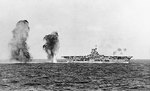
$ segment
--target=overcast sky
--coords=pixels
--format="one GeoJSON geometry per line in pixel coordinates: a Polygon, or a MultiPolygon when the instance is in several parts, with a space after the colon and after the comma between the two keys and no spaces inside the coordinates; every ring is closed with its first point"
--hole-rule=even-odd
{"type": "Polygon", "coordinates": [[[46,52],[41,48],[44,43],[43,38],[46,34],[49,34],[54,31],[58,31],[60,40],[60,45],[59,52],[57,56],[59,57],[63,55],[85,55],[90,53],[91,49],[97,45],[100,54],[108,55],[112,55],[113,51],[117,50],[117,48],[125,48],[128,50],[123,54],[127,55],[131,55],[135,58],[150,58],[150,0],[0,0],[0,59],[9,59],[9,51],[8,44],[13,36],[11,32],[15,27],[16,23],[20,20],[24,20],[25,19],[29,21],[30,32],[29,33],[28,41],[27,41],[30,48],[30,52],[34,59],[38,58],[42,59],[47,57],[46,52]]]}

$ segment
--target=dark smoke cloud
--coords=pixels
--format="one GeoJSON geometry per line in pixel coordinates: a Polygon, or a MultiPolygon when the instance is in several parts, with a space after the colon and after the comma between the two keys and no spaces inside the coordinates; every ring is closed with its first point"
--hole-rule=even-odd
{"type": "Polygon", "coordinates": [[[122,51],[122,49],[120,48],[117,49],[118,51],[122,51]]]}
{"type": "Polygon", "coordinates": [[[125,48],[122,50],[127,51],[127,49],[125,48]]]}
{"type": "Polygon", "coordinates": [[[53,32],[50,34],[45,36],[43,39],[47,41],[46,42],[43,46],[43,48],[47,54],[48,58],[48,59],[53,60],[53,59],[56,54],[57,49],[58,51],[58,45],[59,41],[58,36],[59,36],[57,32],[53,32]]]}
{"type": "Polygon", "coordinates": [[[26,63],[27,62],[31,61],[31,57],[29,52],[28,51],[29,48],[28,47],[26,41],[28,37],[29,27],[29,22],[26,20],[19,20],[21,21],[17,22],[16,27],[12,32],[13,33],[13,37],[11,41],[11,43],[9,43],[9,44],[11,48],[11,59],[14,60],[15,60],[26,63]]]}
{"type": "Polygon", "coordinates": [[[120,54],[118,55],[123,55],[125,51],[126,53],[127,49],[125,47],[124,49],[118,48],[117,50],[113,52],[113,55],[120,54]]]}
{"type": "Polygon", "coordinates": [[[114,50],[113,55],[116,55],[116,51],[115,52],[114,50]]]}

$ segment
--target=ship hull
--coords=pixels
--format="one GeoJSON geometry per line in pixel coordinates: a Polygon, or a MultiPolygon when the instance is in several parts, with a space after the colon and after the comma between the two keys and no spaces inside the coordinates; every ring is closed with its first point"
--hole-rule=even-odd
{"type": "Polygon", "coordinates": [[[130,58],[131,60],[132,56],[104,56],[96,57],[92,58],[84,56],[63,56],[67,61],[64,62],[69,63],[130,63],[130,58]]]}

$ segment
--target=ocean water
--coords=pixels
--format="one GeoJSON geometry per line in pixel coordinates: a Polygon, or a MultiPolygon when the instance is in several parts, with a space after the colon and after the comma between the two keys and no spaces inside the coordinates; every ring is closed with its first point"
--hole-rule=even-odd
{"type": "Polygon", "coordinates": [[[36,63],[22,64],[18,63],[14,64],[0,64],[0,91],[150,91],[150,61],[146,60],[132,60],[132,62],[128,64],[114,63],[109,64],[105,63],[101,64],[93,63],[90,64],[86,63],[36,63]]]}

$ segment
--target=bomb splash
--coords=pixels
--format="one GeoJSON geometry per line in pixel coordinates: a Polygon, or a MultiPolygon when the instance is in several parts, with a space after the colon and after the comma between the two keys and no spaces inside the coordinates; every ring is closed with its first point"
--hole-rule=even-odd
{"type": "Polygon", "coordinates": [[[43,48],[47,54],[48,59],[54,61],[54,56],[55,56],[58,49],[58,45],[59,41],[58,36],[59,36],[57,32],[53,32],[50,34],[45,36],[43,39],[47,41],[46,42],[43,46],[43,48]]]}
{"type": "Polygon", "coordinates": [[[11,41],[11,43],[9,43],[9,44],[11,48],[11,59],[13,60],[17,60],[17,61],[25,63],[31,61],[31,57],[29,52],[28,49],[29,49],[26,42],[28,37],[28,33],[30,29],[29,26],[29,22],[26,20],[19,20],[21,21],[17,22],[16,27],[12,32],[13,33],[13,37],[11,41]]]}

